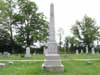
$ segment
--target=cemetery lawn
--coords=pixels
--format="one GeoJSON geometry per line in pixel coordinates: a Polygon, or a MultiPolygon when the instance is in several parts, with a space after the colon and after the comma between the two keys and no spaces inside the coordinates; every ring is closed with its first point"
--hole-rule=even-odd
{"type": "MultiPolygon", "coordinates": [[[[100,58],[100,54],[94,54],[96,55],[88,54],[77,54],[79,55],[73,54],[61,54],[61,58],[62,60],[65,59],[99,59],[100,58]]],[[[31,58],[27,58],[23,57],[20,55],[11,55],[8,57],[4,57],[0,55],[0,60],[43,60],[44,59],[44,55],[40,54],[35,54],[34,56],[33,54],[31,58]]]]}
{"type": "Polygon", "coordinates": [[[4,68],[0,68],[0,75],[100,75],[100,61],[93,61],[91,62],[93,63],[89,64],[85,61],[63,61],[63,63],[65,67],[65,71],[63,72],[51,72],[43,71],[41,65],[43,62],[41,61],[35,61],[31,62],[13,62],[15,63],[11,65],[6,62],[4,63],[6,63],[6,67],[4,68]]]}
{"type": "Polygon", "coordinates": [[[8,57],[6,57],[0,56],[0,60],[43,60],[44,59],[44,55],[40,54],[32,55],[32,57],[30,58],[25,58],[24,55],[19,55],[21,54],[17,55],[11,55],[8,57]]]}
{"type": "Polygon", "coordinates": [[[64,59],[100,59],[100,54],[94,54],[96,55],[90,54],[77,54],[79,55],[75,54],[61,54],[61,58],[64,59]]]}
{"type": "MultiPolygon", "coordinates": [[[[8,64],[8,61],[0,61],[1,64],[2,62],[6,63],[6,67],[2,68],[0,68],[0,75],[100,75],[100,60],[96,60],[98,61],[90,61],[93,62],[89,64],[89,63],[86,62],[88,61],[63,61],[62,62],[64,65],[65,71],[63,72],[51,72],[43,71],[41,66],[43,62],[44,61],[14,61],[14,64],[10,65],[12,64],[8,64]]],[[[62,53],[61,58],[62,60],[65,59],[89,59],[89,58],[91,59],[100,58],[100,54],[93,55],[89,54],[78,54],[80,55],[72,54],[68,54],[64,55],[66,54],[63,55],[62,53]]],[[[12,55],[7,58],[2,58],[4,57],[0,56],[0,60],[43,60],[44,58],[44,56],[42,55],[36,54],[38,55],[33,55],[32,58],[27,59],[29,58],[20,57],[20,55],[12,55]]]]}

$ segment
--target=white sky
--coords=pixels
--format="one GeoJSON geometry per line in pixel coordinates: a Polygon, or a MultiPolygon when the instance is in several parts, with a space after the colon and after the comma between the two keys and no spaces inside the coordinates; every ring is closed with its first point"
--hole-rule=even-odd
{"type": "MultiPolygon", "coordinates": [[[[64,36],[72,35],[71,34],[71,33],[70,29],[73,24],[75,24],[75,21],[78,20],[82,20],[83,17],[86,13],[88,17],[89,16],[93,18],[95,18],[97,25],[100,25],[100,8],[99,10],[100,6],[100,0],[34,0],[36,3],[39,9],[39,11],[44,13],[47,17],[47,18],[49,22],[50,7],[50,3],[54,3],[55,19],[56,35],[59,28],[63,28],[64,32],[64,36]]],[[[57,38],[58,40],[58,37],[57,38]]]]}

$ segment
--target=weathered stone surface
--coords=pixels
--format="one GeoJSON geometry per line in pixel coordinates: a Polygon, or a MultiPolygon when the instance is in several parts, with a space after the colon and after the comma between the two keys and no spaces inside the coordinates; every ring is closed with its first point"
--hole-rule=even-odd
{"type": "Polygon", "coordinates": [[[7,61],[9,62],[7,63],[12,65],[14,62],[12,61],[7,61]]]}
{"type": "Polygon", "coordinates": [[[45,55],[44,63],[42,65],[42,69],[45,70],[50,71],[63,72],[64,71],[64,67],[61,63],[60,56],[58,53],[58,49],[57,44],[55,38],[55,28],[54,24],[55,26],[54,21],[54,6],[52,3],[50,6],[50,18],[49,31],[49,36],[48,45],[47,49],[44,50],[45,52],[44,51],[45,55]]]}
{"type": "Polygon", "coordinates": [[[87,63],[88,64],[92,64],[92,61],[88,60],[87,63]]]}
{"type": "Polygon", "coordinates": [[[3,51],[3,57],[9,57],[10,55],[11,54],[5,51],[4,53],[3,51]]]}
{"type": "Polygon", "coordinates": [[[55,65],[48,65],[42,64],[42,65],[43,70],[47,71],[46,70],[48,71],[55,72],[64,72],[64,65],[62,65],[62,64],[57,66],[55,65]]]}
{"type": "Polygon", "coordinates": [[[96,49],[92,48],[92,54],[95,54],[95,50],[96,49]]]}
{"type": "Polygon", "coordinates": [[[46,59],[45,57],[44,64],[42,64],[43,71],[44,70],[52,71],[59,72],[63,72],[64,71],[64,67],[61,63],[60,56],[59,54],[49,54],[45,55],[46,59]]]}
{"type": "Polygon", "coordinates": [[[88,46],[86,46],[86,54],[88,54],[88,46]]]}
{"type": "Polygon", "coordinates": [[[5,63],[0,63],[0,68],[3,68],[7,65],[5,63]]]}
{"type": "Polygon", "coordinates": [[[26,51],[25,57],[27,58],[31,57],[30,51],[30,47],[28,47],[27,46],[26,51]]]}
{"type": "Polygon", "coordinates": [[[79,54],[79,52],[80,51],[76,50],[76,54],[79,54]]]}
{"type": "Polygon", "coordinates": [[[81,54],[83,54],[83,50],[81,48],[81,54]]]}

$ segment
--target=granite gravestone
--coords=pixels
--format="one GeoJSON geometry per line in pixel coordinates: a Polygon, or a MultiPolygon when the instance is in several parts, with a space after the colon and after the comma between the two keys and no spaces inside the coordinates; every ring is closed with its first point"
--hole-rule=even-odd
{"type": "Polygon", "coordinates": [[[11,54],[5,51],[4,53],[3,51],[3,57],[9,57],[10,55],[11,54]]]}
{"type": "Polygon", "coordinates": [[[86,46],[86,54],[88,54],[88,46],[86,46]]]}
{"type": "Polygon", "coordinates": [[[92,54],[95,54],[95,50],[96,49],[92,48],[92,54]]]}
{"type": "Polygon", "coordinates": [[[81,54],[83,54],[83,50],[81,48],[81,54]]]}
{"type": "Polygon", "coordinates": [[[26,52],[25,57],[27,58],[31,57],[30,51],[30,47],[26,47],[26,52]]]}
{"type": "Polygon", "coordinates": [[[79,52],[80,51],[76,50],[76,54],[79,54],[79,52]]]}

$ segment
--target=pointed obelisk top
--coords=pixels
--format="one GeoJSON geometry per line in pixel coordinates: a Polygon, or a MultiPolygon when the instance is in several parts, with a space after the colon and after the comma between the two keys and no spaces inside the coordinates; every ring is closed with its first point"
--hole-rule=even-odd
{"type": "Polygon", "coordinates": [[[56,42],[55,39],[55,26],[54,13],[54,4],[52,2],[50,5],[50,17],[49,30],[49,42],[56,42]]]}
{"type": "Polygon", "coordinates": [[[55,4],[51,3],[50,8],[50,17],[54,17],[54,5],[55,4]]]}
{"type": "Polygon", "coordinates": [[[51,2],[51,6],[54,6],[53,2],[52,4],[51,2]]]}

